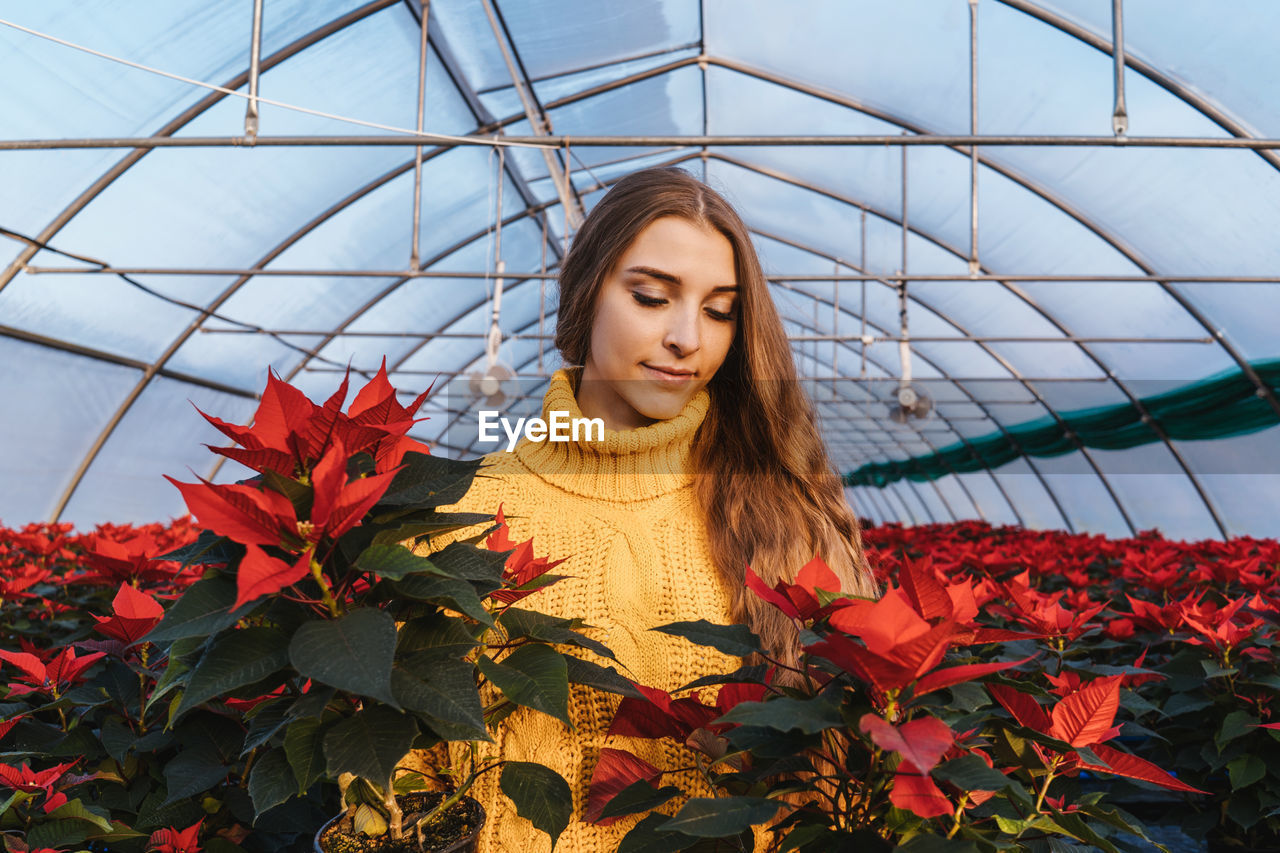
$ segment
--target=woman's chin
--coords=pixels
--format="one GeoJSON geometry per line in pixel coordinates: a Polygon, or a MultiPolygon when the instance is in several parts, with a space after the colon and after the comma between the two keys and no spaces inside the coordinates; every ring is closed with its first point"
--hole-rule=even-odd
{"type": "Polygon", "coordinates": [[[631,405],[639,415],[653,421],[668,420],[677,416],[682,412],[688,401],[690,395],[684,392],[670,391],[664,392],[658,391],[651,394],[645,394],[643,398],[630,400],[631,405]]]}

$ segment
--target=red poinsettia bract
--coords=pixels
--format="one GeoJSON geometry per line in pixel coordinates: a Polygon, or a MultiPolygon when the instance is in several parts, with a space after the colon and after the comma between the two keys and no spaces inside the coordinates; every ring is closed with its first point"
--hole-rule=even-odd
{"type": "Polygon", "coordinates": [[[1119,733],[1119,727],[1114,725],[1114,717],[1120,705],[1120,690],[1124,676],[1108,676],[1095,679],[1059,700],[1048,712],[1031,696],[1006,685],[988,684],[988,691],[1013,717],[1019,724],[1078,748],[1086,747],[1104,762],[1105,766],[1088,761],[1073,749],[1052,758],[1050,748],[1030,741],[1042,763],[1061,773],[1070,773],[1080,770],[1103,772],[1143,780],[1169,789],[1198,793],[1208,793],[1182,782],[1150,762],[1104,744],[1119,733]]]}
{"type": "Polygon", "coordinates": [[[223,448],[209,447],[213,451],[260,472],[269,470],[290,478],[304,478],[316,463],[326,456],[333,442],[340,441],[352,455],[364,452],[372,456],[379,474],[398,467],[405,452],[430,453],[427,447],[407,437],[407,433],[418,420],[413,416],[431,392],[429,387],[407,407],[401,406],[388,380],[385,357],[378,372],[357,395],[345,413],[340,410],[348,392],[349,374],[338,389],[323,405],[316,405],[300,391],[271,373],[251,428],[232,425],[201,411],[206,420],[242,447],[223,448]]]}
{"type": "Polygon", "coordinates": [[[113,613],[110,617],[92,616],[97,621],[96,630],[123,643],[126,648],[136,644],[160,622],[164,614],[163,607],[151,596],[134,588],[127,583],[122,583],[112,603],[113,613]]]}
{"type": "Polygon", "coordinates": [[[147,842],[146,851],[157,853],[200,853],[199,831],[204,819],[202,818],[194,824],[183,830],[178,830],[172,827],[161,828],[152,832],[147,842]]]}
{"type": "Polygon", "coordinates": [[[65,794],[54,789],[61,783],[69,770],[77,763],[78,760],[61,764],[39,771],[34,771],[25,763],[18,767],[0,764],[0,786],[27,793],[44,793],[44,800],[41,807],[49,814],[68,801],[65,794]]]}
{"type": "Polygon", "coordinates": [[[45,693],[57,697],[65,690],[83,680],[86,670],[106,654],[100,651],[78,657],[74,647],[67,646],[46,661],[32,652],[11,652],[0,648],[0,659],[21,671],[24,676],[18,681],[8,683],[9,699],[37,692],[45,693]]]}
{"type": "Polygon", "coordinates": [[[892,724],[874,714],[867,713],[859,721],[859,727],[883,750],[897,752],[902,756],[895,774],[889,800],[897,807],[911,812],[922,818],[930,818],[952,813],[955,808],[928,774],[955,743],[955,734],[945,723],[931,716],[921,717],[899,725],[892,724]]]}
{"type": "Polygon", "coordinates": [[[347,464],[349,453],[340,439],[334,439],[310,476],[314,496],[308,517],[300,520],[291,499],[264,484],[262,488],[247,484],[182,483],[167,477],[181,491],[190,511],[210,530],[245,545],[248,550],[238,569],[236,607],[294,584],[309,574],[313,552],[323,539],[335,539],[358,524],[390,486],[396,472],[392,470],[348,481],[347,464]],[[296,555],[290,563],[269,555],[256,546],[273,546],[296,555]]]}
{"type": "Polygon", "coordinates": [[[970,622],[978,614],[971,587],[964,583],[943,586],[928,564],[908,561],[899,575],[901,586],[891,587],[879,600],[843,599],[832,602],[829,624],[839,630],[806,647],[807,651],[831,661],[871,685],[884,697],[914,684],[915,697],[1025,663],[1029,659],[957,666],[934,671],[952,645],[972,642],[977,632],[970,622]]]}
{"type": "Polygon", "coordinates": [[[516,545],[510,538],[502,504],[500,504],[494,520],[498,528],[486,538],[485,543],[488,550],[499,552],[513,551],[505,562],[503,575],[505,588],[493,591],[490,597],[507,605],[514,603],[549,584],[543,576],[551,569],[565,561],[568,557],[553,561],[545,557],[533,557],[532,538],[516,545]]]}
{"type": "MultiPolygon", "coordinates": [[[[770,671],[764,682],[722,684],[713,706],[704,704],[695,690],[687,697],[673,697],[669,692],[632,682],[642,697],[624,696],[608,729],[608,735],[652,739],[670,738],[693,748],[705,748],[709,739],[700,736],[709,734],[712,738],[735,724],[716,724],[712,721],[726,714],[741,702],[761,701],[769,687],[765,685],[773,677],[770,671]]],[[[656,788],[663,772],[626,750],[604,748],[592,774],[585,820],[607,826],[618,818],[600,818],[604,806],[626,787],[642,779],[656,788]]]]}

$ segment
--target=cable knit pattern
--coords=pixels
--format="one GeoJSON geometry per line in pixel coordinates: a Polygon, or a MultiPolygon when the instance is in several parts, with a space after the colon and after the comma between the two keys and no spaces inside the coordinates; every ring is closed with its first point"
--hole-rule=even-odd
{"type": "MultiPolygon", "coordinates": [[[[742,660],[649,629],[671,622],[700,619],[728,622],[730,596],[713,565],[690,465],[692,441],[709,407],[709,394],[701,389],[675,418],[632,430],[605,432],[604,441],[534,442],[524,439],[511,452],[492,453],[463,500],[443,510],[494,513],[501,502],[514,542],[532,537],[535,554],[568,559],[552,571],[569,576],[524,600],[523,606],[560,617],[580,617],[593,627],[583,632],[607,644],[636,681],[670,691],[709,673],[733,671],[742,660]]],[[[564,853],[612,853],[638,818],[629,816],[606,828],[582,822],[591,774],[603,746],[626,749],[668,772],[661,784],[676,784],[694,796],[714,796],[694,767],[694,754],[680,745],[605,735],[620,697],[571,684],[569,715],[576,732],[549,716],[522,707],[506,719],[493,746],[486,745],[481,754],[544,763],[565,777],[573,791],[573,819],[555,847],[564,853]]],[[[520,817],[498,787],[498,770],[481,776],[472,792],[490,816],[480,839],[479,853],[542,853],[550,850],[549,838],[520,817]]],[[[554,374],[542,405],[544,420],[555,410],[583,417],[575,399],[576,373],[563,368],[554,374]]],[[[430,551],[477,531],[473,528],[436,538],[430,551]]],[[[612,663],[580,649],[563,649],[603,664],[612,663]]],[[[671,815],[684,801],[676,799],[660,810],[671,815]]],[[[451,745],[455,761],[466,755],[464,747],[451,745]]],[[[758,832],[758,851],[769,834],[758,832]]]]}

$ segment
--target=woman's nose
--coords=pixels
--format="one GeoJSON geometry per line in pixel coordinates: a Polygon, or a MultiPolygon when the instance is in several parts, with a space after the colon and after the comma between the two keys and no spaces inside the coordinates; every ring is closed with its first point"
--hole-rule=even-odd
{"type": "Polygon", "coordinates": [[[670,313],[671,321],[667,329],[664,342],[664,346],[672,350],[682,357],[690,355],[700,349],[700,327],[698,315],[695,310],[678,310],[670,313]]]}

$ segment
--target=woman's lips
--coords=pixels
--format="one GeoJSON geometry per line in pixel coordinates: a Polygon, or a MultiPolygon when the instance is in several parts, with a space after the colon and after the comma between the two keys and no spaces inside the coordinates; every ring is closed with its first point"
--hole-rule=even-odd
{"type": "Polygon", "coordinates": [[[644,364],[643,366],[651,377],[661,382],[674,385],[678,385],[686,383],[692,380],[694,375],[693,373],[676,374],[667,372],[644,364]]]}

